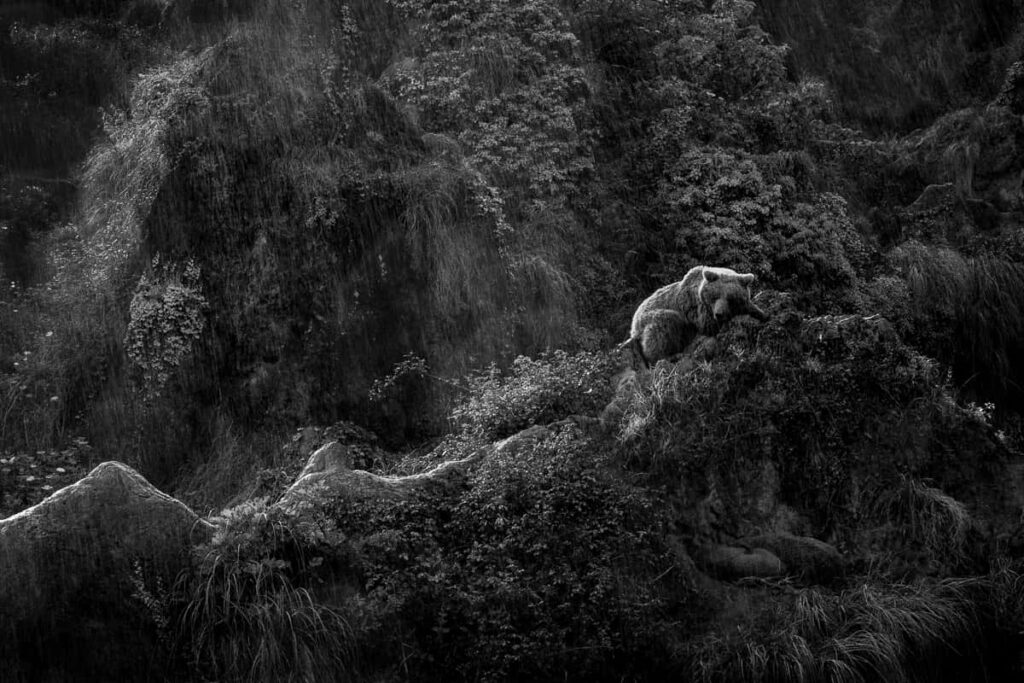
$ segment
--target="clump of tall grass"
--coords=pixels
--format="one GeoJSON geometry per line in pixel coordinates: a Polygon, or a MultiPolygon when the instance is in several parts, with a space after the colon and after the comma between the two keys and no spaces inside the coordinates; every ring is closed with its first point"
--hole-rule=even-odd
{"type": "Polygon", "coordinates": [[[351,673],[355,656],[352,635],[347,619],[340,611],[320,601],[309,589],[315,575],[329,565],[340,538],[328,525],[269,506],[258,499],[227,511],[217,520],[219,527],[211,541],[195,550],[193,571],[180,581],[176,588],[184,604],[177,621],[182,648],[195,670],[224,681],[286,681],[343,680],[351,673]]]}
{"type": "Polygon", "coordinates": [[[879,680],[896,683],[943,680],[942,661],[967,659],[979,655],[983,630],[974,593],[981,585],[964,581],[882,586],[867,585],[834,594],[819,590],[802,590],[788,607],[772,606],[764,623],[754,619],[727,632],[714,632],[695,642],[691,651],[690,680],[703,682],[720,681],[785,681],[862,683],[879,680]]]}
{"type": "Polygon", "coordinates": [[[395,175],[406,201],[400,220],[412,266],[418,272],[429,276],[432,307],[446,320],[455,320],[468,315],[481,320],[495,317],[501,313],[497,304],[503,297],[501,292],[507,292],[508,284],[499,260],[496,240],[489,230],[470,215],[471,207],[472,176],[464,169],[437,163],[416,165],[395,175]]]}
{"type": "Polygon", "coordinates": [[[1003,561],[997,565],[987,578],[989,590],[990,606],[997,627],[1002,631],[1016,635],[1020,647],[1024,650],[1024,572],[1024,565],[1019,560],[1016,565],[1003,561]]]}
{"type": "Polygon", "coordinates": [[[900,525],[904,535],[922,545],[933,558],[945,563],[954,565],[966,559],[968,550],[968,536],[973,526],[973,521],[967,509],[963,504],[942,491],[911,477],[903,476],[901,484],[885,491],[878,497],[873,506],[873,516],[880,520],[894,521],[900,525]]]}
{"type": "MultiPolygon", "coordinates": [[[[92,249],[109,250],[123,244],[126,237],[140,238],[139,229],[169,168],[167,142],[173,126],[179,125],[191,109],[208,106],[208,101],[199,84],[199,79],[212,54],[208,51],[198,56],[185,56],[142,74],[133,88],[127,112],[111,109],[104,113],[104,130],[107,140],[96,146],[87,160],[82,174],[83,222],[87,235],[102,233],[102,238],[91,240],[92,249]]],[[[110,259],[97,259],[105,265],[110,259]]]]}
{"type": "Polygon", "coordinates": [[[903,269],[911,293],[911,314],[915,320],[915,339],[925,350],[951,366],[955,378],[968,389],[996,402],[1009,400],[1014,405],[1024,405],[1024,266],[991,256],[965,257],[950,249],[912,243],[901,246],[895,259],[903,269]]]}
{"type": "Polygon", "coordinates": [[[659,471],[672,471],[681,466],[706,462],[731,462],[756,452],[748,439],[756,438],[759,431],[770,427],[771,413],[755,400],[747,400],[731,391],[735,378],[759,373],[756,369],[749,373],[745,366],[742,370],[735,364],[757,366],[759,362],[754,356],[740,356],[738,351],[728,353],[712,362],[687,358],[675,364],[659,363],[629,391],[619,423],[619,437],[637,461],[633,464],[659,471]]]}

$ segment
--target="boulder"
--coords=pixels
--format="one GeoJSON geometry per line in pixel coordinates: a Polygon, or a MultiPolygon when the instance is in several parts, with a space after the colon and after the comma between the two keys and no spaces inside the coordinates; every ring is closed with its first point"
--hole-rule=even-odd
{"type": "Polygon", "coordinates": [[[463,486],[465,479],[465,472],[468,466],[478,461],[490,451],[504,447],[521,435],[516,435],[491,447],[486,447],[461,460],[445,462],[424,473],[396,477],[384,476],[353,468],[353,454],[349,447],[333,442],[326,444],[313,453],[296,480],[277,503],[281,507],[294,510],[301,507],[311,500],[345,499],[352,500],[383,499],[398,500],[407,498],[418,491],[440,493],[463,486]]]}
{"type": "Polygon", "coordinates": [[[739,543],[755,549],[763,549],[769,551],[783,562],[786,568],[786,573],[811,582],[826,583],[842,575],[844,567],[843,558],[835,547],[812,537],[798,536],[783,532],[747,537],[739,543]]]}
{"type": "Polygon", "coordinates": [[[960,196],[957,189],[953,183],[931,184],[925,188],[915,201],[908,207],[908,211],[915,213],[929,213],[939,211],[947,211],[956,206],[960,203],[960,196]]]}
{"type": "Polygon", "coordinates": [[[127,572],[136,559],[165,572],[182,568],[190,547],[212,536],[213,526],[200,518],[183,503],[159,491],[134,470],[119,462],[106,462],[99,465],[81,480],[57,491],[36,505],[0,521],[0,599],[0,614],[22,613],[41,608],[50,600],[74,594],[79,586],[96,577],[112,577],[110,572],[118,569],[127,572]]]}
{"type": "Polygon", "coordinates": [[[753,548],[723,545],[707,546],[696,553],[696,560],[699,567],[709,574],[717,578],[729,580],[751,577],[771,578],[783,575],[787,569],[778,556],[763,548],[753,548]]]}
{"type": "MultiPolygon", "coordinates": [[[[187,563],[192,546],[210,539],[214,528],[179,501],[159,491],[134,470],[118,462],[103,462],[76,483],[62,488],[38,504],[0,521],[0,660],[10,660],[43,671],[50,665],[45,651],[60,642],[62,663],[75,662],[75,674],[90,679],[100,671],[114,681],[119,675],[105,660],[129,667],[147,657],[144,648],[146,618],[138,602],[131,599],[139,581],[160,579],[167,586],[187,563]],[[4,655],[15,648],[19,651],[16,659],[4,655]]],[[[66,680],[62,671],[45,680],[66,680]]],[[[17,681],[19,673],[8,670],[5,674],[17,681]]]]}
{"type": "Polygon", "coordinates": [[[804,351],[814,352],[827,358],[843,357],[852,352],[858,352],[868,355],[875,353],[877,349],[900,343],[899,336],[894,326],[886,319],[877,315],[868,316],[856,315],[827,315],[804,320],[799,335],[804,351]]]}

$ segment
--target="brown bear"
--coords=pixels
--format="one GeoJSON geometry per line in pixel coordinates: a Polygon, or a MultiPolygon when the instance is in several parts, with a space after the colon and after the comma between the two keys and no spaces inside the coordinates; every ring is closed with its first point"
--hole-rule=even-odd
{"type": "Polygon", "coordinates": [[[682,280],[659,289],[642,302],[633,315],[630,338],[621,344],[620,348],[631,346],[645,368],[649,367],[661,359],[680,354],[699,336],[714,336],[726,322],[739,315],[748,315],[764,322],[769,316],[751,301],[749,286],[756,280],[753,274],[741,274],[727,268],[698,266],[688,271],[682,280]]]}

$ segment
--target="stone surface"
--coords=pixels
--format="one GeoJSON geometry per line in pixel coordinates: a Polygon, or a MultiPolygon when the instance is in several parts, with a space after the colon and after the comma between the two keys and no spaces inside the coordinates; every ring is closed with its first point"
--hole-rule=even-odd
{"type": "Polygon", "coordinates": [[[909,206],[908,210],[915,213],[930,212],[944,210],[956,205],[960,199],[954,183],[930,184],[924,189],[919,197],[909,206]]]}
{"type": "Polygon", "coordinates": [[[78,586],[99,575],[106,575],[115,570],[127,571],[135,560],[166,570],[177,570],[192,546],[209,538],[213,528],[181,502],[159,491],[134,470],[118,462],[107,462],[99,465],[81,480],[59,490],[35,506],[0,521],[0,609],[0,614],[22,613],[43,607],[48,600],[72,595],[78,586]]]}
{"type": "MultiPolygon", "coordinates": [[[[209,539],[214,528],[179,501],[159,491],[134,470],[118,462],[104,462],[79,481],[61,489],[32,507],[0,521],[0,661],[14,660],[37,675],[49,669],[48,648],[61,647],[60,661],[76,670],[52,672],[39,680],[119,680],[117,666],[148,666],[146,658],[153,627],[140,603],[131,597],[135,590],[134,580],[160,580],[167,587],[187,564],[192,547],[209,539]],[[16,658],[6,655],[17,649],[16,658]]],[[[18,681],[21,674],[8,668],[0,677],[18,681]]]]}
{"type": "Polygon", "coordinates": [[[899,336],[894,327],[889,321],[878,315],[867,316],[855,315],[827,315],[804,320],[800,332],[800,340],[804,350],[816,352],[825,356],[843,356],[853,349],[861,349],[868,353],[874,348],[899,343],[899,336]]]}
{"type": "Polygon", "coordinates": [[[749,577],[771,578],[783,575],[787,569],[778,556],[763,548],[749,548],[725,545],[716,545],[703,548],[696,555],[697,564],[707,573],[721,579],[732,580],[749,577]]]}
{"type": "Polygon", "coordinates": [[[783,532],[753,536],[742,539],[740,543],[749,547],[765,549],[776,556],[784,563],[787,573],[811,582],[828,582],[842,575],[844,566],[843,559],[837,549],[829,544],[811,537],[795,535],[783,532]]]}
{"type": "MultiPolygon", "coordinates": [[[[346,499],[389,499],[396,500],[408,497],[415,491],[442,492],[463,485],[466,468],[484,456],[491,449],[485,448],[461,460],[446,462],[424,473],[398,477],[384,476],[352,468],[354,458],[348,448],[336,442],[331,442],[315,451],[293,484],[276,504],[286,509],[294,509],[313,499],[322,500],[337,498],[346,499]]],[[[496,449],[516,438],[517,434],[492,447],[496,449]]]]}

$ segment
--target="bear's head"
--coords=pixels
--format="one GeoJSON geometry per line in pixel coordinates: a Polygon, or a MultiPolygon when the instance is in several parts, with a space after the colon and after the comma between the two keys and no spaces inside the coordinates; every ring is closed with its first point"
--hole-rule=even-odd
{"type": "Polygon", "coordinates": [[[750,286],[755,280],[753,273],[741,274],[726,268],[704,268],[702,281],[698,290],[698,297],[702,309],[710,314],[716,327],[723,325],[734,317],[745,314],[763,322],[768,319],[768,315],[751,301],[750,286]]]}

